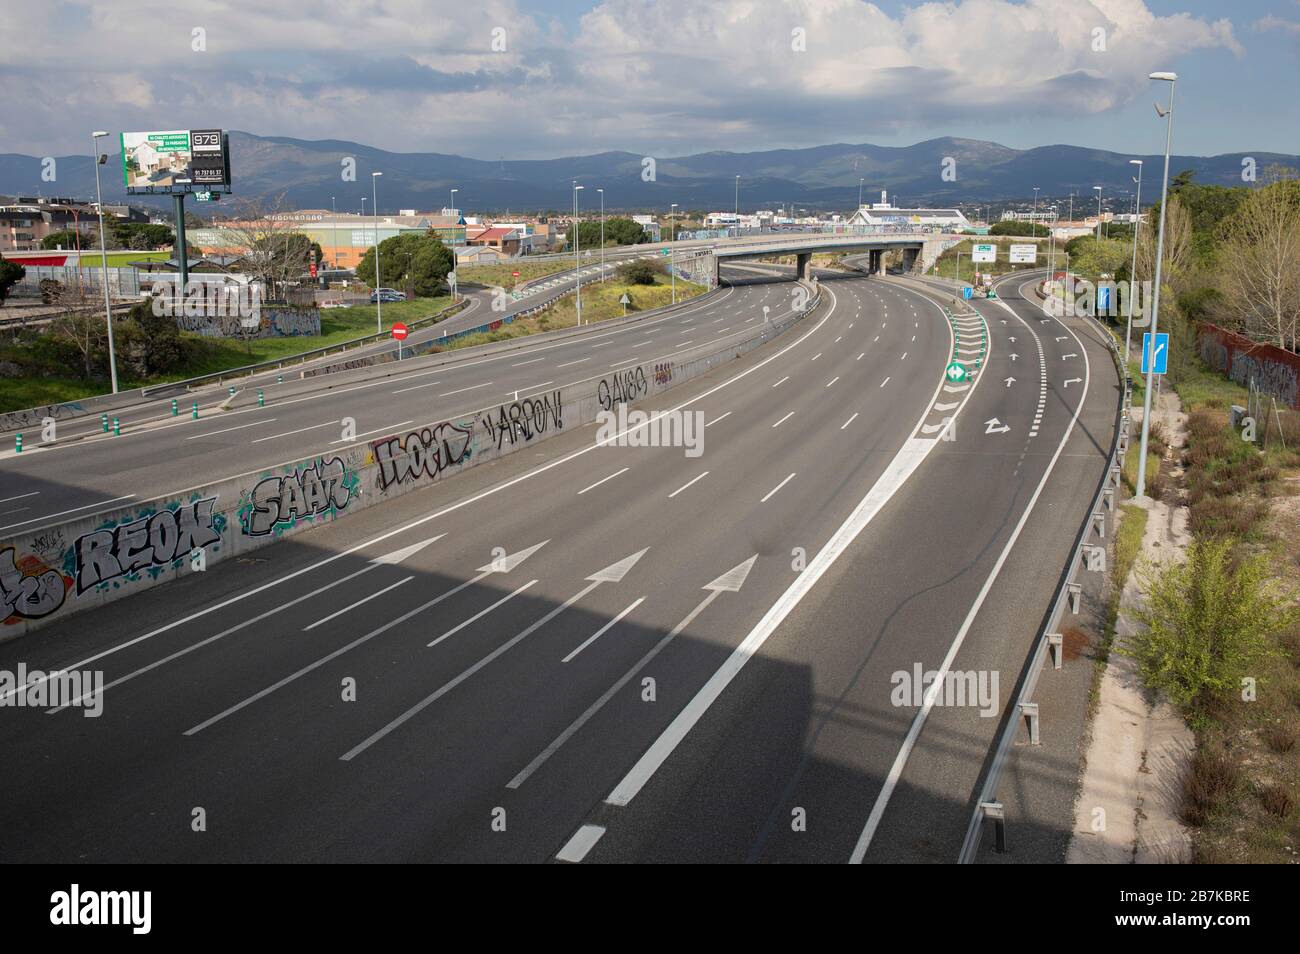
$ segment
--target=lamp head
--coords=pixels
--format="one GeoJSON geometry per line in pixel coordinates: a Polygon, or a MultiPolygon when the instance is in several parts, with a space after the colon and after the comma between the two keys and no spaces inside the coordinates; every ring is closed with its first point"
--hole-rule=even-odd
{"type": "Polygon", "coordinates": [[[1149,79],[1170,82],[1175,82],[1177,79],[1177,75],[1175,72],[1163,71],[1149,73],[1149,79]]]}

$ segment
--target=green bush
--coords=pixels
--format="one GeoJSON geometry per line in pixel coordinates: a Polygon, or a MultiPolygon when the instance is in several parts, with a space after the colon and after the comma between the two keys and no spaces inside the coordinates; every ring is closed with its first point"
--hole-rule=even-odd
{"type": "Polygon", "coordinates": [[[1137,660],[1146,685],[1162,691],[1189,714],[1189,721],[1196,725],[1211,702],[1226,699],[1239,690],[1243,677],[1258,676],[1260,662],[1279,652],[1269,638],[1300,616],[1271,580],[1264,555],[1237,557],[1232,540],[1213,537],[1192,543],[1185,562],[1138,571],[1146,604],[1133,611],[1133,617],[1144,629],[1119,650],[1137,660]]]}
{"type": "Polygon", "coordinates": [[[659,275],[663,274],[663,268],[657,262],[646,260],[634,260],[618,267],[617,272],[618,279],[627,284],[653,285],[659,275]]]}

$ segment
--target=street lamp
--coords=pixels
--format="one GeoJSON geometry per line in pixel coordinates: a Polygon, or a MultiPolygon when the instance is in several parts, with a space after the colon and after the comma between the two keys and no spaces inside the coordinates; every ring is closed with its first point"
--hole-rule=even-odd
{"type": "Polygon", "coordinates": [[[1031,231],[1036,237],[1037,212],[1040,187],[1033,187],[1034,195],[1034,202],[1032,220],[1033,227],[1031,231]]]}
{"type": "Polygon", "coordinates": [[[331,211],[333,255],[332,264],[336,270],[339,266],[339,247],[337,241],[337,214],[335,204],[335,197],[331,195],[331,211]]]}
{"type": "Polygon", "coordinates": [[[861,208],[862,206],[862,195],[864,182],[864,178],[860,178],[859,183],[859,196],[858,207],[861,208]]]}
{"type": "Polygon", "coordinates": [[[1161,209],[1156,254],[1152,313],[1149,332],[1150,354],[1146,360],[1147,367],[1144,392],[1144,405],[1135,496],[1140,499],[1144,496],[1146,460],[1151,410],[1151,400],[1161,280],[1165,218],[1167,205],[1168,177],[1172,136],[1172,116],[1177,73],[1164,71],[1150,73],[1149,79],[1168,82],[1170,86],[1169,108],[1163,110],[1157,103],[1156,110],[1159,116],[1167,119],[1167,132],[1161,200],[1161,209]]]}
{"type": "Polygon", "coordinates": [[[456,227],[458,223],[457,211],[455,205],[455,195],[459,190],[456,188],[451,188],[449,195],[450,200],[449,211],[450,215],[455,219],[451,226],[451,234],[453,249],[453,259],[456,233],[456,227]]]}
{"type": "Polygon", "coordinates": [[[1136,262],[1138,231],[1140,216],[1140,196],[1143,161],[1139,159],[1132,159],[1129,163],[1137,166],[1138,175],[1135,180],[1137,187],[1135,206],[1132,260],[1130,275],[1130,291],[1126,335],[1125,362],[1126,374],[1131,352],[1131,338],[1133,310],[1136,299],[1136,262]]]}
{"type": "Polygon", "coordinates": [[[375,246],[376,295],[377,313],[377,334],[382,334],[382,284],[380,266],[380,254],[378,232],[377,179],[383,172],[372,172],[372,211],[376,217],[375,230],[375,246]]]}
{"type": "Polygon", "coordinates": [[[573,186],[573,224],[575,267],[576,297],[576,304],[575,308],[578,326],[582,325],[581,306],[581,283],[580,272],[578,216],[578,192],[586,187],[577,184],[575,179],[573,186]]]}
{"type": "Polygon", "coordinates": [[[676,304],[675,287],[675,272],[673,266],[675,263],[675,210],[678,206],[678,203],[672,203],[670,207],[670,226],[671,230],[670,247],[670,278],[672,290],[672,303],[676,304]]]}
{"type": "MultiPolygon", "coordinates": [[[[118,391],[118,384],[115,357],[114,336],[108,286],[108,278],[102,195],[100,184],[99,167],[102,160],[99,149],[98,140],[108,135],[107,131],[96,131],[91,134],[95,152],[95,168],[99,232],[101,251],[101,283],[103,287],[106,319],[111,383],[111,390],[115,395],[118,391]]],[[[177,222],[177,230],[183,229],[183,222],[177,222]]],[[[182,268],[182,263],[178,263],[178,268],[182,268]]],[[[180,295],[184,295],[183,288],[180,295]]]]}
{"type": "Polygon", "coordinates": [[[741,175],[735,175],[735,204],[733,213],[736,230],[736,236],[739,237],[738,195],[739,185],[741,175]]]}
{"type": "Polygon", "coordinates": [[[600,262],[601,268],[600,273],[602,283],[605,279],[605,236],[604,232],[605,220],[604,197],[604,192],[603,188],[596,189],[600,195],[601,217],[601,258],[600,262]]]}
{"type": "Polygon", "coordinates": [[[1098,205],[1098,217],[1096,237],[1099,241],[1102,237],[1102,186],[1098,185],[1091,188],[1097,193],[1098,205]]]}

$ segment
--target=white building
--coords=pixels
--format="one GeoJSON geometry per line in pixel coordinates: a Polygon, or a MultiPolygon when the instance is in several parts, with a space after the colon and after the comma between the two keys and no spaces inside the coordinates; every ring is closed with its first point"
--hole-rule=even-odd
{"type": "Polygon", "coordinates": [[[968,228],[971,224],[960,210],[955,208],[924,209],[920,208],[898,208],[889,203],[886,192],[882,190],[880,202],[861,206],[849,217],[846,224],[880,226],[885,225],[902,226],[906,225],[955,231],[968,228]]]}
{"type": "Polygon", "coordinates": [[[647,215],[632,215],[633,221],[640,225],[645,232],[650,236],[649,241],[652,243],[657,243],[661,241],[660,232],[660,226],[653,216],[647,215]]]}

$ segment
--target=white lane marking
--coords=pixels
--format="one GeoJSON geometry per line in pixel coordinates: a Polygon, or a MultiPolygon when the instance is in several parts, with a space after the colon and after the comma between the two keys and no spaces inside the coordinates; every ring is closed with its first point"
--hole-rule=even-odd
{"type": "Polygon", "coordinates": [[[41,492],[37,491],[18,495],[6,498],[0,499],[0,503],[5,503],[37,495],[41,492]]]}
{"type": "Polygon", "coordinates": [[[466,392],[484,388],[491,385],[493,382],[489,381],[481,384],[458,389],[438,395],[441,397],[447,397],[466,392]]]}
{"type": "Polygon", "coordinates": [[[863,356],[864,358],[865,352],[859,354],[855,360],[861,360],[863,356]]]}
{"type": "Polygon", "coordinates": [[[789,376],[786,376],[781,379],[773,384],[771,387],[775,388],[779,386],[783,383],[789,380],[789,376]]]}
{"type": "Polygon", "coordinates": [[[789,412],[784,416],[772,425],[772,428],[776,428],[782,423],[787,420],[792,416],[794,412],[789,412]]]}
{"type": "MultiPolygon", "coordinates": [[[[1084,405],[1090,377],[1090,365],[1082,343],[1070,328],[1062,323],[1084,350],[1085,378],[1079,402],[1054,454],[1027,505],[984,583],[956,635],[914,719],[882,786],[850,858],[850,863],[861,863],[908,760],[944,680],[970,628],[998,577],[1005,562],[1016,543],[1069,440],[1084,405]]],[[[1008,305],[997,298],[998,303],[1031,330],[1031,326],[1008,305]]]]}
{"type": "Polygon", "coordinates": [[[532,359],[525,361],[516,363],[511,365],[511,367],[519,367],[524,366],[541,361],[545,360],[544,356],[538,358],[532,359]]]}
{"type": "Polygon", "coordinates": [[[891,376],[887,376],[880,384],[880,388],[882,388],[891,380],[891,376]]]}
{"type": "Polygon", "coordinates": [[[820,352],[814,356],[811,360],[814,361],[821,357],[823,353],[824,352],[820,352]]]}
{"type": "Polygon", "coordinates": [[[414,578],[413,576],[409,576],[365,597],[303,628],[304,633],[326,623],[345,613],[370,601],[400,586],[414,578]]]}
{"type": "Polygon", "coordinates": [[[908,352],[904,352],[901,357],[900,360],[905,360],[908,355],[908,352]]]}
{"type": "Polygon", "coordinates": [[[604,827],[588,824],[582,826],[559,851],[556,856],[557,860],[573,863],[580,863],[603,835],[607,831],[604,827]]]}
{"type": "Polygon", "coordinates": [[[352,438],[336,440],[329,443],[334,444],[347,443],[352,440],[372,434],[395,430],[414,423],[413,419],[391,425],[356,434],[352,438]]]}
{"type": "Polygon", "coordinates": [[[514,395],[517,400],[519,394],[525,394],[531,391],[547,387],[554,384],[553,380],[546,381],[507,393],[514,395]]]}
{"type": "Polygon", "coordinates": [[[855,412],[849,419],[847,419],[840,429],[843,430],[847,428],[851,424],[854,419],[859,416],[859,412],[855,412]]]}
{"type": "MultiPolygon", "coordinates": [[[[529,479],[565,464],[605,445],[600,441],[593,443],[456,502],[295,570],[92,655],[61,669],[47,667],[42,677],[34,677],[23,687],[17,687],[0,694],[0,698],[7,698],[30,686],[48,681],[50,672],[81,669],[97,661],[247,599],[303,575],[315,572],[335,561],[497,494],[529,479]]],[[[781,358],[819,330],[832,316],[839,305],[834,291],[826,288],[833,306],[815,324],[796,339],[772,354],[711,388],[672,407],[656,413],[645,423],[628,428],[614,436],[615,440],[630,432],[701,401],[781,358]]],[[[210,640],[205,640],[183,649],[126,677],[131,678],[200,647],[210,640]]],[[[219,634],[224,636],[308,597],[299,597],[292,601],[219,634]]],[[[331,583],[308,595],[312,596],[338,584],[331,583]]],[[[106,690],[126,679],[121,679],[102,687],[106,690]]],[[[375,564],[371,564],[356,573],[365,572],[375,564]]],[[[336,582],[345,582],[350,576],[336,582]]]]}
{"type": "Polygon", "coordinates": [[[23,521],[0,526],[0,530],[7,530],[34,522],[64,515],[116,502],[134,499],[136,495],[130,494],[95,503],[44,515],[23,521]]]}
{"type": "Polygon", "coordinates": [[[625,467],[603,478],[577,492],[581,495],[599,486],[607,481],[615,478],[628,471],[631,467],[625,467]]]}
{"type": "Polygon", "coordinates": [[[833,343],[838,343],[842,340],[842,336],[840,336],[835,339],[833,343]]]}
{"type": "Polygon", "coordinates": [[[679,494],[704,477],[708,475],[709,471],[706,470],[701,473],[673,492],[668,495],[668,499],[672,499],[679,494]]]}
{"type": "Polygon", "coordinates": [[[724,419],[733,413],[729,411],[710,421],[705,424],[705,427],[708,427],[724,419]]]}
{"type": "Polygon", "coordinates": [[[602,342],[600,343],[591,345],[591,348],[603,347],[614,343],[612,342],[602,342]]]}
{"type": "Polygon", "coordinates": [[[487,607],[462,622],[427,644],[428,647],[433,647],[480,619],[534,585],[539,581],[535,579],[520,586],[510,593],[500,598],[487,607]]]}
{"type": "Polygon", "coordinates": [[[676,345],[676,348],[682,348],[693,344],[693,340],[689,340],[676,345]]]}
{"type": "Polygon", "coordinates": [[[337,420],[315,425],[313,425],[286,432],[255,439],[249,442],[254,444],[284,437],[340,423],[341,422],[337,420]]]}
{"type": "Polygon", "coordinates": [[[590,356],[580,359],[555,366],[557,369],[571,366],[591,360],[590,356]]]}
{"type": "Polygon", "coordinates": [[[188,440],[200,439],[229,432],[262,425],[262,424],[274,422],[276,419],[270,418],[264,420],[235,426],[215,431],[211,431],[189,436],[184,439],[188,440]]]}
{"type": "Polygon", "coordinates": [[[610,364],[609,367],[614,368],[627,364],[631,363],[635,363],[640,359],[636,358],[626,359],[625,360],[610,364]]]}
{"type": "MultiPolygon", "coordinates": [[[[910,476],[936,445],[936,441],[910,438],[865,497],[807,566],[760,620],[731,655],[661,734],[605,799],[606,804],[622,806],[629,804],[751,658],[759,651],[770,636],[910,476]]],[[[938,386],[916,426],[923,424],[931,403],[940,391],[938,386]]]]}
{"type": "Polygon", "coordinates": [[[588,638],[563,658],[561,662],[566,663],[570,661],[602,635],[614,626],[645,600],[644,596],[637,599],[588,638]]]}
{"type": "Polygon", "coordinates": [[[960,402],[951,402],[947,403],[936,403],[933,405],[933,409],[939,411],[947,411],[957,407],[960,402]]]}
{"type": "Polygon", "coordinates": [[[792,479],[797,475],[792,472],[767,494],[760,501],[760,503],[765,503],[781,489],[792,479]]]}
{"type": "Polygon", "coordinates": [[[826,389],[830,387],[840,379],[838,375],[830,381],[825,385],[826,389]]]}
{"type": "MultiPolygon", "coordinates": [[[[393,394],[399,394],[430,387],[435,386],[441,383],[438,379],[424,384],[398,389],[391,392],[393,394]]],[[[545,359],[536,359],[540,361],[545,359]]]]}

